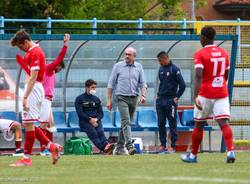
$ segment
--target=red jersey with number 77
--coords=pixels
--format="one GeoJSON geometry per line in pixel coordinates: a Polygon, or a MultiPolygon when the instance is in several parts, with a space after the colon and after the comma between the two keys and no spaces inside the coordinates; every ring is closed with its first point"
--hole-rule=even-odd
{"type": "Polygon", "coordinates": [[[202,81],[199,93],[199,95],[207,98],[214,99],[223,98],[228,96],[227,81],[226,70],[229,70],[230,66],[228,57],[228,53],[223,49],[214,45],[207,45],[194,54],[194,67],[197,68],[202,68],[203,70],[203,74],[202,81]]]}

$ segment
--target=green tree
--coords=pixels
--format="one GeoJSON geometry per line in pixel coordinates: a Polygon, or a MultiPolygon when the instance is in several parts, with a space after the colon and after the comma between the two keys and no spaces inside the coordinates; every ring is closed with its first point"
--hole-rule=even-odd
{"type": "MultiPolygon", "coordinates": [[[[136,20],[142,16],[146,10],[147,6],[147,1],[143,0],[129,0],[123,1],[125,0],[85,0],[82,7],[83,7],[83,11],[86,19],[91,19],[95,17],[100,20],[100,19],[105,20],[136,20]]],[[[103,28],[105,29],[117,27],[120,28],[136,28],[138,24],[98,24],[98,28],[103,28]]],[[[99,33],[110,33],[113,31],[99,31],[99,33]]],[[[125,32],[127,31],[118,31],[118,33],[125,32]]]]}
{"type": "Polygon", "coordinates": [[[127,1],[121,0],[86,0],[84,4],[84,9],[83,9],[86,15],[86,18],[91,18],[96,17],[97,19],[101,19],[120,20],[137,19],[143,15],[147,7],[148,1],[142,0],[125,0],[127,1]]]}
{"type": "Polygon", "coordinates": [[[1,0],[0,3],[0,15],[1,15],[8,18],[44,18],[50,16],[54,18],[63,18],[65,14],[67,14],[71,7],[71,6],[75,6],[75,4],[76,0],[48,0],[50,1],[44,0],[18,0],[20,1],[14,0],[1,0]]]}
{"type": "MultiPolygon", "coordinates": [[[[115,0],[18,0],[20,1],[12,0],[0,0],[0,15],[9,18],[45,18],[50,17],[53,19],[92,19],[95,17],[100,20],[136,20],[139,18],[154,20],[181,19],[186,16],[185,12],[182,9],[181,3],[187,3],[186,0],[115,0]]],[[[81,24],[76,23],[72,24],[61,23],[59,24],[53,24],[53,27],[76,28],[91,28],[91,24],[81,24]]],[[[129,27],[134,28],[138,26],[135,24],[98,24],[98,28],[122,27],[125,28],[129,27]]],[[[17,23],[19,24],[9,23],[5,26],[20,26],[21,24],[25,27],[30,26],[39,28],[40,27],[46,28],[46,23],[17,23]]],[[[206,0],[196,0],[196,5],[203,5],[206,0]]],[[[191,0],[187,1],[190,3],[191,0]]]]}
{"type": "MultiPolygon", "coordinates": [[[[78,0],[17,0],[1,0],[0,3],[0,15],[5,17],[6,18],[17,18],[32,19],[37,18],[35,19],[51,17],[56,18],[64,18],[65,16],[70,10],[73,5],[74,7],[77,1],[78,0]]],[[[17,23],[7,22],[9,23],[5,23],[5,27],[16,27],[16,29],[19,29],[19,27],[23,27],[31,31],[37,29],[45,28],[46,27],[46,23],[29,23],[21,22],[17,23]]],[[[15,30],[11,31],[12,29],[8,30],[7,28],[6,32],[15,32],[15,30]]],[[[42,32],[41,30],[37,32],[44,33],[44,29],[42,32]]]]}
{"type": "MultiPolygon", "coordinates": [[[[186,3],[190,3],[190,7],[191,5],[192,0],[152,0],[150,4],[149,2],[149,7],[143,16],[143,17],[147,18],[164,19],[169,19],[176,20],[181,19],[187,17],[187,13],[182,9],[182,5],[186,3]]],[[[195,0],[195,8],[198,8],[206,5],[207,1],[205,0],[195,0]]]]}

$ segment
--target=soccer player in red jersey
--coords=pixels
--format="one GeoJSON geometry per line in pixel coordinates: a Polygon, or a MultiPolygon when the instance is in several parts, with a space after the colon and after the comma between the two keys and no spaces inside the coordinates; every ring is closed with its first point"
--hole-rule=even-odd
{"type": "Polygon", "coordinates": [[[62,148],[60,145],[50,142],[49,140],[39,128],[35,127],[34,123],[37,121],[40,115],[41,107],[42,102],[44,98],[44,89],[42,83],[44,76],[45,72],[45,68],[46,62],[44,53],[40,46],[32,41],[30,35],[24,30],[19,30],[14,36],[11,40],[11,46],[17,46],[21,50],[25,52],[23,60],[27,68],[20,66],[25,70],[27,74],[26,82],[22,104],[23,106],[22,119],[25,130],[24,156],[23,158],[10,166],[32,166],[32,161],[30,157],[35,139],[36,137],[40,143],[45,144],[49,148],[52,153],[52,163],[56,164],[59,158],[59,153],[62,148]]]}
{"type": "MultiPolygon", "coordinates": [[[[40,128],[43,132],[49,139],[51,141],[53,141],[53,134],[56,130],[54,126],[53,119],[53,115],[51,107],[52,100],[54,95],[55,81],[55,74],[61,71],[64,67],[65,66],[63,61],[67,51],[69,43],[70,38],[70,34],[66,34],[65,33],[63,42],[64,40],[63,46],[61,50],[56,59],[52,62],[48,64],[46,64],[46,69],[44,78],[42,83],[44,88],[45,96],[43,100],[41,108],[41,112],[39,121],[41,122],[40,128]]],[[[29,74],[29,70],[24,61],[20,55],[17,55],[17,61],[20,66],[29,74]]],[[[46,145],[41,145],[41,154],[44,155],[50,154],[50,152],[46,149],[46,145]]]]}
{"type": "Polygon", "coordinates": [[[195,126],[194,130],[192,134],[192,149],[191,153],[186,154],[182,155],[181,159],[185,162],[192,163],[197,163],[197,155],[199,147],[203,138],[203,129],[206,124],[208,119],[215,118],[219,125],[221,129],[226,144],[227,150],[227,163],[234,163],[235,159],[235,155],[233,149],[233,134],[231,128],[229,124],[230,112],[230,107],[228,95],[227,82],[228,75],[230,66],[228,54],[225,50],[213,44],[216,31],[211,27],[207,26],[202,29],[200,39],[200,43],[204,47],[194,54],[195,77],[194,82],[194,100],[195,104],[194,113],[195,126]]]}

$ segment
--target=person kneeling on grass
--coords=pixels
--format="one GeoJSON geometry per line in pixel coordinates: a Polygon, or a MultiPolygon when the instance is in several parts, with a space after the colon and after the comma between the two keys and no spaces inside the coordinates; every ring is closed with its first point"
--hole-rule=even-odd
{"type": "Polygon", "coordinates": [[[22,133],[21,124],[19,122],[7,119],[4,119],[0,118],[0,131],[3,135],[4,139],[7,141],[12,141],[14,138],[15,136],[15,154],[23,154],[23,149],[21,147],[22,137],[22,133]]]}
{"type": "Polygon", "coordinates": [[[82,94],[76,98],[75,103],[75,108],[79,118],[79,124],[81,131],[82,131],[86,132],[89,138],[99,150],[103,151],[104,153],[108,155],[112,154],[112,152],[114,148],[114,144],[110,144],[104,134],[104,130],[102,125],[101,120],[104,116],[100,99],[96,96],[95,97],[97,82],[91,79],[88,79],[85,83],[85,93],[82,94]]]}

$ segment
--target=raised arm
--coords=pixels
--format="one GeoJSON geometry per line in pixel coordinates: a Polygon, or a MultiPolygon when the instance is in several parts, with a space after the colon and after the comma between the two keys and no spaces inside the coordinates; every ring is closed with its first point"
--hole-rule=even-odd
{"type": "Polygon", "coordinates": [[[64,39],[64,44],[60,52],[55,60],[51,63],[46,65],[46,72],[50,73],[54,73],[53,72],[60,63],[63,62],[64,58],[66,54],[67,50],[69,44],[70,36],[69,34],[65,34],[64,39]]]}

